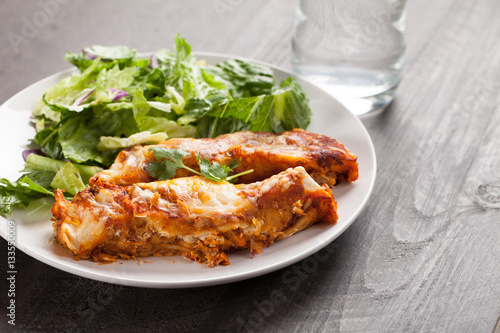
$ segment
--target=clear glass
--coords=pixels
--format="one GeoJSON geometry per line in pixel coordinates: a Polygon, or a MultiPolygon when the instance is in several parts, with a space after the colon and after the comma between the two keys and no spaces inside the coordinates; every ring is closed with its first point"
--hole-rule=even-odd
{"type": "Polygon", "coordinates": [[[360,115],[381,112],[394,98],[394,93],[401,78],[405,56],[405,10],[406,0],[298,0],[292,43],[292,62],[294,71],[315,83],[334,96],[355,114],[360,115]]]}

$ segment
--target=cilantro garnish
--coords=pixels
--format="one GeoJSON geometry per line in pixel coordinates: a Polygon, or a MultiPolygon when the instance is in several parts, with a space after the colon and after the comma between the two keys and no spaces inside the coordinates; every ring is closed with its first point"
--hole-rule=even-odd
{"type": "Polygon", "coordinates": [[[238,177],[253,172],[253,168],[234,175],[230,175],[233,169],[241,165],[236,159],[231,161],[228,165],[222,165],[216,162],[211,162],[204,158],[202,160],[199,152],[197,156],[196,156],[200,171],[195,170],[185,165],[182,159],[186,156],[191,154],[181,149],[168,149],[160,147],[153,147],[148,150],[149,152],[153,151],[155,160],[149,163],[146,168],[150,175],[154,178],[160,180],[165,180],[172,179],[175,175],[176,171],[181,168],[185,169],[195,174],[206,177],[206,178],[217,182],[228,181],[233,181],[238,177]]]}

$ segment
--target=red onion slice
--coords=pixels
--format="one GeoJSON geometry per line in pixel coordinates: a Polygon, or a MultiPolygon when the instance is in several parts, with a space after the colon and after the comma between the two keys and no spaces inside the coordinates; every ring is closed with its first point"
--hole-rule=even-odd
{"type": "Polygon", "coordinates": [[[153,68],[153,69],[158,67],[158,61],[154,53],[150,56],[150,67],[153,68]]]}
{"type": "Polygon", "coordinates": [[[22,152],[22,156],[25,162],[27,159],[28,155],[33,154],[42,155],[40,156],[45,156],[45,154],[39,149],[27,149],[29,150],[25,150],[22,152]]]}
{"type": "Polygon", "coordinates": [[[89,90],[89,92],[83,95],[76,99],[72,105],[73,106],[78,106],[90,96],[95,90],[95,88],[93,88],[89,90]]]}
{"type": "Polygon", "coordinates": [[[88,59],[92,59],[92,60],[97,58],[97,55],[94,54],[85,49],[82,49],[82,53],[84,53],[88,59]]]}
{"type": "Polygon", "coordinates": [[[128,94],[128,93],[122,90],[113,88],[109,88],[109,91],[115,94],[116,94],[112,101],[114,102],[118,100],[123,97],[127,96],[128,94]]]}

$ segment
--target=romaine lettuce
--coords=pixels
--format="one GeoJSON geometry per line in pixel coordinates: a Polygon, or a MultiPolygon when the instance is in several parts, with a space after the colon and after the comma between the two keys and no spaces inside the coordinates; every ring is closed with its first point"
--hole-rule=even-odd
{"type": "Polygon", "coordinates": [[[100,151],[117,149],[121,149],[139,144],[155,144],[166,140],[168,136],[166,133],[156,133],[154,134],[149,131],[146,131],[137,133],[125,138],[110,136],[104,136],[100,137],[100,141],[97,147],[100,151]]]}
{"type": "Polygon", "coordinates": [[[223,83],[229,90],[233,98],[249,97],[270,94],[274,85],[273,72],[269,67],[257,64],[250,63],[239,59],[231,59],[213,66],[208,66],[203,70],[207,73],[210,73],[215,79],[223,83]]]}
{"type": "Polygon", "coordinates": [[[69,162],[65,162],[34,154],[28,155],[23,174],[17,181],[13,182],[6,179],[0,179],[0,215],[9,215],[14,207],[27,207],[31,200],[47,196],[53,196],[53,190],[57,188],[63,189],[69,194],[73,195],[84,188],[91,176],[103,169],[98,167],[85,165],[79,165],[69,162]]]}
{"type": "Polygon", "coordinates": [[[293,77],[289,78],[281,82],[280,87],[273,90],[270,95],[263,95],[252,97],[234,99],[218,105],[210,110],[202,121],[205,126],[199,130],[201,136],[212,137],[237,130],[280,132],[297,128],[306,128],[309,124],[311,115],[311,111],[308,105],[308,98],[300,86],[293,77]]]}
{"type": "Polygon", "coordinates": [[[99,65],[100,69],[113,67],[117,64],[120,68],[131,67],[136,67],[143,68],[149,65],[149,60],[137,56],[137,51],[125,46],[115,46],[109,47],[96,45],[84,48],[81,53],[73,53],[69,52],[65,55],[65,59],[77,67],[82,72],[88,67],[92,65],[93,61],[97,58],[101,59],[99,65]]]}
{"type": "Polygon", "coordinates": [[[39,185],[34,182],[27,176],[23,176],[13,183],[5,179],[0,179],[0,215],[10,215],[14,207],[27,207],[32,199],[53,195],[52,192],[39,185]]]}
{"type": "Polygon", "coordinates": [[[70,194],[74,195],[85,188],[85,186],[78,170],[71,162],[66,162],[63,166],[55,175],[50,185],[53,188],[58,189],[56,188],[63,189],[70,194]]]}
{"type": "Polygon", "coordinates": [[[237,59],[228,60],[213,66],[197,60],[185,39],[178,35],[175,39],[175,52],[160,49],[155,55],[158,65],[151,65],[150,59],[138,57],[136,50],[122,46],[111,47],[95,46],[86,48],[80,53],[68,53],[65,58],[79,68],[81,73],[67,78],[45,92],[42,104],[38,102],[34,115],[38,132],[34,139],[48,156],[59,159],[64,158],[79,163],[90,163],[106,167],[112,162],[116,151],[96,149],[101,137],[127,138],[139,132],[166,133],[168,137],[189,136],[213,136],[238,130],[271,131],[278,132],[298,127],[307,128],[311,114],[306,96],[298,84],[291,77],[276,87],[270,67],[237,59]]]}

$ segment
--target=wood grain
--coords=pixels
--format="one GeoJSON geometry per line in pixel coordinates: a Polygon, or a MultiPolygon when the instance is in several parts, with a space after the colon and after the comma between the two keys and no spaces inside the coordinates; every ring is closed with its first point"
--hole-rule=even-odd
{"type": "MultiPolygon", "coordinates": [[[[249,331],[304,332],[498,332],[500,309],[500,61],[498,42],[500,35],[500,2],[493,0],[446,0],[440,1],[421,0],[408,3],[407,66],[395,100],[386,112],[376,117],[363,119],[376,147],[379,171],[373,196],[355,223],[340,237],[320,252],[290,267],[250,280],[220,286],[179,290],[159,290],[122,287],[80,278],[52,268],[18,252],[18,315],[16,328],[20,331],[141,332],[249,331]]],[[[0,56],[3,65],[0,69],[0,102],[37,80],[69,66],[61,60],[67,50],[77,51],[90,44],[126,44],[143,51],[169,47],[178,31],[192,44],[194,50],[235,54],[290,68],[290,43],[294,6],[289,0],[245,1],[232,0],[194,1],[100,2],[96,0],[60,5],[48,22],[16,49],[7,38],[9,31],[21,35],[24,23],[42,10],[41,4],[46,2],[5,0],[0,5],[0,56]]],[[[0,240],[0,262],[6,263],[6,241],[0,240]]],[[[2,308],[6,309],[6,283],[1,279],[2,308]]],[[[3,317],[0,321],[0,331],[11,329],[3,317]]]]}

